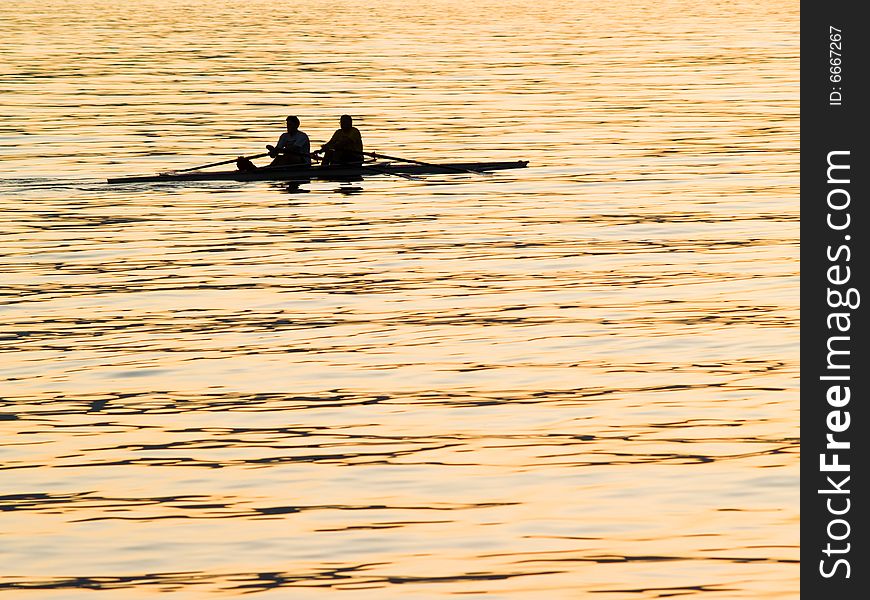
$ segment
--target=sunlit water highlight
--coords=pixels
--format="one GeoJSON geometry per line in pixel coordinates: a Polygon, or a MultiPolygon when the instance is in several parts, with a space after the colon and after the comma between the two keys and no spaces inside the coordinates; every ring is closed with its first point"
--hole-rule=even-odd
{"type": "Polygon", "coordinates": [[[654,598],[699,595],[711,598],[795,598],[798,590],[797,291],[798,7],[794,2],[390,2],[317,4],[87,1],[25,2],[1,7],[0,92],[1,122],[0,427],[0,592],[13,598],[140,598],[166,591],[181,599],[260,592],[257,598],[480,599],[654,598]],[[315,145],[327,139],[342,112],[354,114],[369,149],[427,160],[531,160],[530,168],[488,176],[438,175],[419,182],[378,176],[351,184],[214,183],[106,186],[105,177],[180,168],[259,151],[277,137],[286,114],[297,113],[315,145]]]}

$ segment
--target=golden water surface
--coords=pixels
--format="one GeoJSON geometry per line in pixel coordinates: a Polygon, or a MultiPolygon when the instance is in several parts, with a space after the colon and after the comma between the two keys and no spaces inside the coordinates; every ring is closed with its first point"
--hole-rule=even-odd
{"type": "Polygon", "coordinates": [[[798,315],[798,4],[784,1],[381,1],[361,2],[25,0],[0,6],[0,318],[0,596],[50,600],[243,597],[313,600],[504,599],[796,598],[798,587],[797,319],[798,315]],[[368,149],[425,160],[530,160],[530,168],[491,175],[433,175],[420,182],[379,175],[354,183],[314,182],[295,189],[276,182],[106,185],[106,177],[182,168],[263,151],[295,113],[317,148],[345,112],[354,115],[368,149]]]}

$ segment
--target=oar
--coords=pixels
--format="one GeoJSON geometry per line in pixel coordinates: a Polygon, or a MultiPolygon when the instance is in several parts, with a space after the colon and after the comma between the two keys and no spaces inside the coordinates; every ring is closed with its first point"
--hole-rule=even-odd
{"type": "Polygon", "coordinates": [[[459,172],[466,172],[484,175],[491,175],[491,173],[465,168],[457,167],[446,165],[429,163],[406,158],[386,155],[378,153],[374,153],[362,152],[361,154],[375,158],[381,158],[411,163],[414,164],[459,172]]]}
{"type": "Polygon", "coordinates": [[[369,165],[359,164],[361,165],[353,165],[353,167],[362,169],[374,172],[388,175],[392,175],[404,178],[409,180],[418,181],[422,180],[421,178],[401,173],[389,171],[388,170],[369,165]]]}
{"type": "MultiPolygon", "coordinates": [[[[390,171],[373,166],[361,164],[357,165],[354,164],[350,165],[345,165],[337,164],[336,167],[344,166],[349,167],[358,168],[381,174],[391,175],[401,177],[409,180],[420,181],[421,178],[405,174],[390,171]]],[[[312,153],[312,156],[323,153],[325,150],[319,150],[312,153]]]]}
{"type": "MultiPolygon", "coordinates": [[[[168,171],[170,173],[178,173],[190,171],[203,169],[211,167],[223,165],[236,162],[239,159],[235,158],[222,161],[199,166],[176,170],[168,171]]],[[[246,157],[248,160],[265,157],[269,155],[268,151],[267,153],[246,157]]]]}

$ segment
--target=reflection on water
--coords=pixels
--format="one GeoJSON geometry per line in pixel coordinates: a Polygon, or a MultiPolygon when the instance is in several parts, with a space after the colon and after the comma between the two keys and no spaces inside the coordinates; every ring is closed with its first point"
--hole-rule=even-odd
{"type": "Polygon", "coordinates": [[[0,333],[0,527],[1,591],[12,598],[90,599],[98,589],[115,598],[221,595],[313,599],[341,593],[355,599],[466,598],[794,598],[798,589],[797,277],[798,15],[794,3],[695,2],[513,2],[335,3],[314,8],[262,0],[240,6],[147,1],[134,5],[78,0],[51,7],[28,1],[0,9],[6,32],[0,43],[0,138],[6,168],[0,182],[0,305],[4,325],[0,333]],[[315,146],[327,139],[343,111],[354,114],[369,149],[427,160],[531,160],[530,168],[488,175],[436,175],[417,182],[377,175],[360,182],[209,182],[107,186],[105,177],[182,168],[258,151],[277,137],[287,113],[298,113],[315,146]]]}

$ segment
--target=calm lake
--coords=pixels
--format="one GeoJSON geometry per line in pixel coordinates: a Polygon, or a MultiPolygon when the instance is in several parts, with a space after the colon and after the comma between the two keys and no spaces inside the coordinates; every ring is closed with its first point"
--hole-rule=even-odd
{"type": "Polygon", "coordinates": [[[711,1],[333,1],[328,3],[68,0],[49,3],[25,0],[0,7],[0,157],[0,596],[28,600],[252,597],[301,600],[624,600],[696,596],[713,599],[793,599],[798,595],[798,228],[799,7],[796,2],[711,1]],[[529,168],[486,175],[431,175],[417,182],[383,175],[349,183],[215,182],[107,185],[105,178],[184,168],[265,151],[293,113],[318,149],[345,113],[353,115],[368,150],[426,161],[530,160],[529,168]]]}

